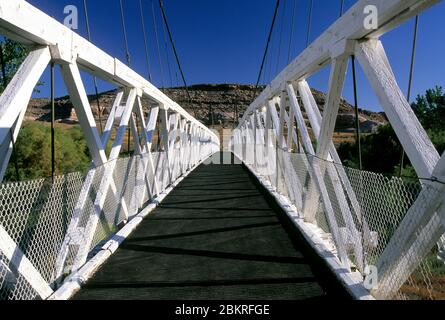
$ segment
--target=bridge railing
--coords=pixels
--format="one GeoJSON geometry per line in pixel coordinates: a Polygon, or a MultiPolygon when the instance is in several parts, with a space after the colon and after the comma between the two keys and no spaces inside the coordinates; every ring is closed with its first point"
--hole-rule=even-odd
{"type": "Polygon", "coordinates": [[[443,253],[443,236],[445,232],[445,207],[443,203],[445,191],[445,154],[441,158],[398,85],[379,37],[414,16],[434,5],[439,1],[361,0],[330,27],[275,78],[248,108],[233,135],[230,145],[234,153],[294,205],[294,215],[323,231],[325,242],[333,244],[333,251],[343,267],[352,272],[357,269],[364,278],[363,283],[376,298],[408,298],[416,291],[420,297],[429,298],[443,297],[437,275],[444,276],[443,262],[438,259],[443,253]],[[411,182],[346,168],[342,164],[332,140],[348,63],[350,56],[355,56],[369,81],[416,172],[420,180],[411,182]],[[331,67],[328,92],[322,115],[314,98],[307,79],[329,63],[331,67]],[[364,22],[367,5],[376,6],[379,26],[376,30],[366,29],[364,22]],[[304,121],[303,108],[307,115],[310,126],[304,121]],[[304,151],[303,155],[292,153],[299,149],[304,151]],[[311,134],[316,138],[314,144],[311,134]]]}
{"type": "MultiPolygon", "coordinates": [[[[304,204],[310,194],[314,194],[319,199],[310,223],[319,228],[319,232],[328,246],[349,270],[364,273],[366,266],[376,266],[379,260],[410,208],[415,202],[422,190],[426,187],[430,194],[440,194],[440,188],[431,186],[424,187],[418,179],[395,177],[346,167],[341,164],[320,159],[310,154],[289,152],[275,147],[266,148],[260,144],[246,148],[244,153],[241,146],[234,146],[235,153],[241,159],[259,176],[266,180],[281,195],[287,198],[294,207],[295,217],[310,222],[305,214],[304,204]],[[325,188],[320,189],[319,183],[323,184],[325,188]],[[316,179],[317,175],[321,175],[321,179],[316,179]],[[343,257],[339,251],[343,249],[343,257]]],[[[406,282],[390,297],[402,299],[412,298],[419,299],[441,299],[444,288],[441,278],[445,275],[444,259],[440,257],[441,244],[429,251],[427,255],[414,270],[397,272],[408,272],[406,282]]]]}
{"type": "Polygon", "coordinates": [[[147,154],[117,159],[84,173],[77,172],[46,179],[0,184],[0,238],[3,247],[7,246],[9,250],[1,250],[0,255],[0,300],[11,299],[28,299],[43,298],[50,294],[63,280],[81,267],[83,263],[103,248],[107,241],[128,221],[135,217],[153,200],[147,191],[158,181],[158,191],[161,195],[176,180],[211,155],[211,148],[207,148],[199,157],[189,162],[190,150],[183,151],[178,149],[171,154],[170,165],[166,152],[152,153],[155,166],[155,177],[144,168],[149,160],[147,154]],[[109,191],[99,217],[95,211],[95,198],[100,186],[103,175],[113,165],[113,175],[117,194],[109,191]],[[85,183],[90,178],[92,182],[87,195],[82,194],[85,183]],[[79,201],[84,196],[88,199],[81,210],[76,210],[79,201]],[[97,219],[97,223],[93,224],[93,219],[97,219]],[[92,234],[91,240],[86,236],[92,234]],[[21,270],[24,266],[29,270],[21,270]],[[126,209],[122,203],[127,203],[126,209]],[[16,246],[15,251],[10,250],[16,246]]]}
{"type": "Polygon", "coordinates": [[[92,160],[91,168],[84,177],[80,172],[48,179],[0,185],[0,298],[13,299],[48,298],[66,276],[78,271],[100,245],[141,210],[146,203],[154,202],[165,193],[167,187],[219,150],[219,137],[146,80],[117,59],[110,56],[74,32],[23,0],[0,0],[0,34],[27,46],[29,54],[0,97],[0,184],[3,179],[33,91],[40,78],[50,63],[55,63],[59,68],[85,138],[92,160]],[[117,86],[117,92],[114,102],[107,109],[109,113],[104,130],[100,133],[91,108],[82,78],[80,69],[117,86]],[[131,132],[134,156],[122,159],[122,146],[128,128],[131,132]],[[111,152],[106,151],[111,143],[111,152]]]}

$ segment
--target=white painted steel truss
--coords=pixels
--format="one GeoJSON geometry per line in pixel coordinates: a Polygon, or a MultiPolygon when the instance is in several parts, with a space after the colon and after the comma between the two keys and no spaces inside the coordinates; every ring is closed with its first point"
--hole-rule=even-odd
{"type": "MultiPolygon", "coordinates": [[[[93,240],[108,195],[110,191],[124,216],[123,221],[131,219],[143,204],[144,199],[156,201],[157,197],[181,176],[219,150],[219,138],[211,131],[146,80],[117,59],[110,56],[77,34],[23,0],[0,0],[0,33],[27,46],[30,53],[0,98],[0,182],[2,181],[12,153],[13,143],[17,138],[32,92],[49,63],[53,62],[60,67],[61,73],[87,143],[93,162],[82,186],[68,226],[65,237],[60,247],[50,282],[42,276],[42,272],[27,257],[16,242],[0,224],[0,257],[6,258],[7,266],[0,265],[0,270],[12,271],[25,279],[40,298],[46,299],[53,293],[54,287],[64,274],[69,253],[73,246],[78,249],[67,273],[73,273],[84,265],[90,252],[95,244],[93,240]],[[111,108],[103,134],[99,133],[82,79],[80,69],[119,87],[115,101],[111,108]],[[122,197],[122,190],[118,190],[115,169],[120,156],[125,133],[130,127],[136,161],[141,161],[137,175],[139,183],[130,199],[122,197]],[[92,188],[99,178],[98,188],[94,189],[93,212],[84,222],[81,218],[87,202],[91,200],[92,188]],[[160,143],[155,151],[153,140],[156,131],[160,131],[160,143]],[[110,153],[105,153],[115,128],[115,133],[110,153]],[[149,101],[148,110],[143,108],[142,97],[149,101]],[[159,153],[155,162],[152,152],[159,153]]],[[[119,185],[127,185],[126,180],[119,185]]],[[[5,285],[0,282],[0,289],[5,285]]]]}
{"type": "Polygon", "coordinates": [[[316,224],[317,207],[322,203],[337,255],[344,267],[351,267],[350,255],[354,256],[355,267],[365,275],[364,251],[365,246],[378,246],[378,233],[370,229],[366,220],[362,215],[363,205],[343,167],[323,164],[341,162],[332,140],[349,58],[354,55],[360,64],[403,147],[419,177],[432,179],[422,181],[423,188],[416,200],[409,209],[376,262],[378,273],[378,286],[371,291],[375,298],[392,298],[437,242],[443,248],[443,235],[445,231],[445,186],[433,180],[445,181],[445,155],[440,156],[409,105],[397,82],[379,37],[439,2],[438,0],[360,0],[306,49],[271,82],[254,102],[249,106],[231,140],[231,148],[244,162],[253,167],[259,176],[268,176],[275,188],[282,190],[295,206],[296,214],[302,216],[307,223],[316,224]],[[322,116],[319,110],[306,79],[330,63],[331,69],[328,93],[322,116]],[[306,194],[302,193],[304,184],[295,173],[289,159],[298,144],[304,147],[305,153],[301,159],[300,166],[306,166],[311,177],[306,194]],[[369,5],[377,6],[379,27],[376,31],[364,28],[365,9],[369,5]],[[309,129],[306,125],[300,104],[306,111],[316,143],[316,149],[312,143],[309,129]],[[279,182],[279,171],[285,177],[279,182]],[[281,189],[280,183],[286,187],[281,189]],[[335,215],[340,210],[340,216],[335,215]]]}

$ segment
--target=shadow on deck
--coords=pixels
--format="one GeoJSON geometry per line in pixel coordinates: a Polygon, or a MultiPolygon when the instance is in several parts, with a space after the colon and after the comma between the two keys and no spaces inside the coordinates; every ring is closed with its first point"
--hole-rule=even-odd
{"type": "Polygon", "coordinates": [[[230,299],[238,300],[253,299],[280,299],[284,300],[305,299],[350,298],[317,255],[315,255],[283,212],[243,165],[201,165],[185,179],[137,229],[74,298],[81,299],[230,299]]]}

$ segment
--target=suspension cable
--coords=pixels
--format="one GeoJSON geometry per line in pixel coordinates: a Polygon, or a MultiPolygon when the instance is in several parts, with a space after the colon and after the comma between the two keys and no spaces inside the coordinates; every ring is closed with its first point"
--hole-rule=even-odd
{"type": "Polygon", "coordinates": [[[157,24],[153,0],[152,1],[152,12],[153,22],[155,34],[156,41],[158,54],[159,63],[161,76],[161,82],[162,88],[161,86],[162,91],[163,91],[165,87],[164,82],[164,78],[163,71],[161,54],[160,49],[158,32],[157,28],[157,24]]]}
{"type": "Polygon", "coordinates": [[[2,76],[3,85],[4,89],[2,90],[6,90],[7,84],[8,86],[8,81],[6,73],[6,65],[4,57],[3,46],[3,45],[4,44],[0,43],[0,60],[2,71],[3,78],[2,76]]]}
{"type": "Polygon", "coordinates": [[[164,44],[166,55],[166,59],[167,63],[168,71],[170,81],[170,85],[172,88],[173,84],[173,80],[171,67],[170,62],[169,52],[167,42],[165,26],[163,23],[162,32],[163,36],[164,44]]]}
{"type": "Polygon", "coordinates": [[[306,47],[308,47],[309,46],[310,36],[312,24],[313,6],[313,0],[310,0],[309,15],[308,25],[307,30],[306,43],[306,47]]]}
{"type": "MultiPolygon", "coordinates": [[[[122,25],[122,29],[124,38],[125,50],[126,58],[128,66],[131,67],[131,58],[129,50],[127,34],[126,26],[125,22],[124,11],[122,0],[119,0],[120,6],[121,19],[122,25]]],[[[131,131],[130,132],[130,127],[128,124],[127,133],[128,138],[127,145],[127,149],[129,156],[130,154],[130,147],[131,139],[130,135],[131,131]]]]}
{"type": "Polygon", "coordinates": [[[119,0],[120,5],[120,9],[122,26],[123,33],[125,45],[125,49],[126,59],[129,67],[130,65],[131,67],[131,58],[129,50],[127,34],[126,26],[125,21],[123,5],[122,0],[119,0]]]}
{"type": "Polygon", "coordinates": [[[55,170],[55,89],[54,91],[55,83],[55,76],[54,72],[55,70],[55,66],[54,62],[51,62],[50,67],[50,83],[51,89],[50,87],[51,103],[51,173],[52,181],[54,184],[55,170]]]}
{"type": "MultiPolygon", "coordinates": [[[[264,73],[263,71],[261,76],[262,78],[262,82],[265,83],[266,83],[266,71],[264,73]]],[[[265,63],[267,64],[268,57],[266,55],[266,59],[265,63]]]]}
{"type": "MultiPolygon", "coordinates": [[[[357,152],[359,169],[361,170],[363,169],[362,162],[361,136],[360,123],[358,105],[358,100],[356,70],[355,55],[351,55],[351,60],[352,69],[353,83],[354,105],[355,119],[356,138],[357,152]]],[[[342,17],[344,12],[344,0],[340,0],[340,17],[342,17]]]]}
{"type": "MultiPolygon", "coordinates": [[[[15,144],[14,135],[13,131],[10,127],[9,132],[11,137],[12,151],[12,157],[14,165],[16,177],[16,181],[20,181],[20,176],[18,163],[17,152],[15,144]]],[[[8,85],[8,80],[6,72],[6,66],[3,49],[3,45],[1,43],[0,46],[0,62],[2,70],[2,73],[3,77],[2,77],[4,89],[5,91],[8,85]]]]}
{"type": "MultiPolygon", "coordinates": [[[[184,75],[176,48],[173,39],[172,35],[164,9],[162,0],[159,0],[160,10],[161,8],[162,15],[169,37],[171,44],[176,60],[182,79],[190,102],[191,102],[191,98],[187,83],[184,75]]],[[[196,114],[196,110],[194,110],[195,115],[196,114]]]]}
{"type": "Polygon", "coordinates": [[[281,53],[282,39],[284,26],[286,9],[286,0],[284,0],[283,3],[282,15],[281,19],[282,19],[281,23],[279,40],[278,51],[277,62],[276,67],[276,71],[274,72],[278,73],[279,69],[279,65],[281,53]]]}
{"type": "Polygon", "coordinates": [[[340,5],[340,17],[343,15],[344,11],[344,0],[340,0],[341,4],[340,5]]]}
{"type": "Polygon", "coordinates": [[[269,56],[268,61],[269,62],[265,65],[268,66],[268,70],[267,83],[271,83],[270,82],[272,78],[272,74],[273,56],[273,51],[274,47],[273,38],[273,33],[272,35],[272,43],[271,41],[272,46],[271,49],[268,54],[269,56]]]}
{"type": "MultiPolygon", "coordinates": [[[[417,38],[419,21],[419,17],[418,14],[415,18],[414,32],[413,39],[411,58],[409,76],[407,98],[408,103],[410,103],[412,86],[414,70],[415,61],[417,44],[417,38]]],[[[405,152],[402,145],[402,151],[400,167],[400,176],[402,176],[403,172],[405,153],[405,152]]]]}
{"type": "Polygon", "coordinates": [[[178,75],[178,71],[176,68],[175,73],[176,86],[179,87],[179,80],[178,75]]]}
{"type": "Polygon", "coordinates": [[[414,68],[416,54],[417,42],[418,29],[419,21],[419,16],[417,15],[415,19],[415,23],[413,41],[412,51],[410,68],[409,81],[408,85],[407,98],[408,102],[410,101],[411,97],[412,84],[413,80],[414,68]]]}
{"type": "MultiPolygon", "coordinates": [[[[101,116],[102,111],[100,105],[98,89],[97,81],[96,76],[93,75],[93,83],[95,90],[95,94],[98,111],[99,123],[99,125],[101,133],[103,133],[103,128],[101,116]]],[[[89,18],[87,6],[87,0],[84,0],[84,13],[85,17],[86,25],[88,39],[91,43],[91,35],[89,22],[89,18]]]]}
{"type": "Polygon", "coordinates": [[[266,46],[261,65],[260,70],[255,87],[254,92],[254,96],[256,91],[256,90],[258,87],[263,70],[265,61],[268,53],[270,42],[273,32],[277,15],[280,3],[280,0],[277,0],[274,12],[273,18],[268,37],[266,46]]]}
{"type": "MultiPolygon", "coordinates": [[[[292,11],[291,19],[290,38],[289,43],[288,54],[287,63],[290,63],[291,55],[292,44],[293,40],[293,36],[295,21],[296,1],[297,0],[293,0],[292,11]]],[[[297,137],[297,149],[298,153],[301,153],[301,150],[300,135],[298,122],[296,120],[295,125],[297,137]]]]}
{"type": "Polygon", "coordinates": [[[152,81],[151,70],[149,55],[149,51],[148,46],[147,36],[145,24],[145,20],[143,10],[142,0],[139,0],[139,5],[141,20],[142,27],[144,40],[144,45],[145,49],[146,59],[148,70],[148,78],[150,82],[152,81]]]}
{"type": "Polygon", "coordinates": [[[357,151],[359,163],[359,169],[362,170],[363,168],[362,164],[362,160],[361,139],[360,138],[361,134],[359,117],[358,102],[357,86],[356,71],[355,57],[354,55],[351,57],[352,67],[353,82],[354,100],[355,119],[356,131],[356,137],[357,151]]]}
{"type": "MultiPolygon", "coordinates": [[[[358,96],[356,71],[355,56],[356,55],[352,55],[351,58],[352,69],[353,81],[354,103],[355,118],[356,134],[356,139],[357,151],[359,163],[359,170],[363,170],[362,161],[361,135],[359,115],[358,104],[358,96]]],[[[365,233],[364,228],[365,222],[363,213],[360,214],[361,233],[361,237],[362,257],[362,267],[365,268],[366,262],[366,258],[364,250],[365,246],[365,233]]],[[[360,190],[359,194],[360,198],[363,198],[363,194],[361,191],[363,188],[363,181],[360,175],[360,190]]],[[[343,17],[344,0],[342,0],[341,3],[340,13],[340,17],[343,17]]],[[[365,275],[363,273],[363,279],[365,279],[365,275]]]]}
{"type": "Polygon", "coordinates": [[[288,53],[288,57],[287,62],[290,63],[292,46],[293,40],[293,36],[295,20],[295,14],[296,4],[296,0],[293,0],[292,12],[291,21],[290,39],[289,44],[288,53]]]}

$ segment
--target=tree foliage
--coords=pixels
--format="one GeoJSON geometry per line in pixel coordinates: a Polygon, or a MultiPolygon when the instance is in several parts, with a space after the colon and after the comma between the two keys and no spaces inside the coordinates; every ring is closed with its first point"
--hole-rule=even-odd
{"type": "Polygon", "coordinates": [[[3,92],[5,88],[4,85],[6,75],[6,83],[10,82],[22,63],[27,57],[28,51],[25,46],[22,45],[9,39],[4,39],[6,40],[0,41],[0,44],[3,54],[4,71],[2,66],[0,70],[2,77],[0,83],[0,90],[3,92]]]}
{"type": "MultiPolygon", "coordinates": [[[[390,124],[379,127],[374,133],[367,135],[362,135],[361,139],[362,149],[363,169],[366,170],[386,174],[399,174],[402,149],[399,141],[395,133],[390,124]]],[[[412,108],[421,123],[427,132],[434,145],[441,154],[445,151],[445,94],[442,87],[437,86],[434,88],[426,91],[426,94],[417,96],[416,101],[412,104],[412,108]]],[[[339,147],[338,151],[345,165],[356,168],[358,167],[358,156],[356,144],[346,143],[342,143],[339,147]]],[[[405,162],[402,174],[405,176],[415,176],[415,172],[410,164],[409,159],[405,158],[405,162]]]]}
{"type": "Polygon", "coordinates": [[[416,101],[411,105],[414,111],[422,124],[427,130],[431,129],[440,131],[444,130],[445,112],[445,94],[441,86],[436,86],[435,88],[427,90],[425,95],[421,95],[417,96],[416,101]]]}
{"type": "Polygon", "coordinates": [[[423,126],[427,131],[433,143],[441,154],[445,151],[445,93],[442,87],[436,86],[435,88],[427,90],[425,95],[421,95],[417,96],[416,100],[412,105],[413,109],[423,126]]]}
{"type": "MultiPolygon", "coordinates": [[[[5,79],[7,84],[10,82],[28,55],[29,51],[25,46],[19,43],[9,39],[5,39],[0,41],[0,45],[2,50],[4,67],[4,69],[2,65],[0,68],[1,77],[0,82],[0,92],[3,92],[5,89],[5,79]]],[[[42,82],[38,82],[34,91],[38,93],[38,87],[44,84],[42,82]]]]}
{"type": "MultiPolygon", "coordinates": [[[[18,137],[16,145],[16,156],[18,163],[20,178],[22,180],[34,179],[51,176],[51,128],[47,125],[41,122],[33,122],[24,126],[21,130],[18,137]]],[[[59,174],[78,171],[85,171],[88,167],[90,160],[87,145],[80,127],[76,126],[69,129],[55,128],[55,160],[56,174],[59,174]]],[[[13,163],[11,160],[5,176],[6,181],[14,181],[16,177],[13,163]]]]}
{"type": "MultiPolygon", "coordinates": [[[[397,137],[390,124],[379,126],[374,133],[367,135],[362,135],[361,139],[362,149],[362,161],[364,170],[375,172],[377,173],[392,174],[397,166],[399,165],[401,157],[401,150],[402,150],[397,137]]],[[[339,154],[345,165],[354,168],[358,168],[358,154],[356,144],[346,143],[342,143],[338,149],[339,154]]]]}

